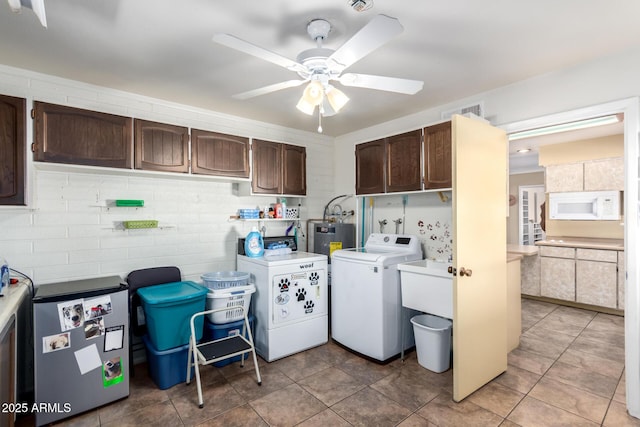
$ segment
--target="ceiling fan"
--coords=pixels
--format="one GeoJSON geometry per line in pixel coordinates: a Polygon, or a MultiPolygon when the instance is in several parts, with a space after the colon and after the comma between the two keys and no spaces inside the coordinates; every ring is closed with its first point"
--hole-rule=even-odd
{"type": "Polygon", "coordinates": [[[16,13],[20,13],[22,6],[32,9],[38,18],[42,26],[46,28],[47,26],[46,16],[44,4],[44,0],[8,0],[9,5],[12,11],[16,13]]]}
{"type": "Polygon", "coordinates": [[[337,50],[323,48],[322,43],[327,37],[331,29],[331,24],[323,19],[314,19],[307,24],[307,33],[316,42],[317,46],[300,53],[295,61],[231,35],[223,33],[215,34],[212,41],[259,58],[296,72],[300,78],[274,84],[233,95],[234,98],[243,100],[308,83],[296,108],[311,116],[318,105],[320,117],[336,114],[350,99],[341,91],[329,83],[334,80],[345,86],[358,87],[412,95],[420,91],[424,85],[421,81],[365,74],[343,73],[343,71],[402,32],[403,28],[397,19],[384,15],[377,15],[337,50]]]}

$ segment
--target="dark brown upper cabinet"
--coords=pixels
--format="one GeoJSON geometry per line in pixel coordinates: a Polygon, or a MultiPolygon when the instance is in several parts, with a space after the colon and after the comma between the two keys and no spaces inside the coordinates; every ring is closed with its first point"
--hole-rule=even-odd
{"type": "Polygon", "coordinates": [[[385,139],[378,140],[356,145],[355,149],[356,167],[356,194],[367,194],[384,193],[385,187],[385,139]]]}
{"type": "Polygon", "coordinates": [[[259,140],[254,140],[252,144],[252,163],[253,167],[252,186],[252,192],[256,194],[275,194],[298,195],[306,195],[306,151],[305,147],[259,140]]]}
{"type": "Polygon", "coordinates": [[[189,140],[188,127],[183,127],[137,119],[134,121],[135,133],[135,169],[188,173],[189,169],[188,158],[188,144],[189,140]]]}
{"type": "Polygon", "coordinates": [[[0,205],[25,205],[25,170],[26,148],[26,99],[0,95],[0,205]]]}
{"type": "Polygon", "coordinates": [[[195,174],[203,174],[221,176],[227,176],[249,178],[249,139],[241,137],[194,129],[191,129],[191,171],[195,174]]]}
{"type": "Polygon", "coordinates": [[[421,130],[414,131],[386,138],[386,192],[395,192],[414,191],[421,190],[421,167],[420,162],[421,154],[422,132],[421,130]]]}
{"type": "Polygon", "coordinates": [[[425,189],[452,188],[452,145],[451,122],[449,121],[424,128],[424,177],[425,189]]]}
{"type": "Polygon", "coordinates": [[[123,168],[132,168],[132,142],[131,133],[132,129],[131,118],[124,117],[64,106],[35,101],[33,114],[35,131],[34,156],[35,161],[123,168]]]}

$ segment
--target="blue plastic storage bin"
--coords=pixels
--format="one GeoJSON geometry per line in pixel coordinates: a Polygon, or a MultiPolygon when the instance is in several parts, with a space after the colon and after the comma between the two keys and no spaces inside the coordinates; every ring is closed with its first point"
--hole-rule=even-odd
{"type": "MultiPolygon", "coordinates": [[[[158,351],[162,351],[175,348],[189,343],[190,333],[190,318],[194,314],[205,310],[208,288],[202,286],[190,281],[183,281],[145,287],[137,290],[142,302],[149,336],[150,340],[158,351]]],[[[198,317],[195,324],[197,339],[201,338],[204,318],[198,317]]]]}
{"type": "MultiPolygon", "coordinates": [[[[186,382],[186,371],[188,359],[188,354],[189,344],[163,351],[157,350],[147,334],[142,337],[146,349],[147,361],[149,374],[154,383],[162,390],[169,388],[180,383],[186,382]]],[[[195,373],[192,366],[192,379],[195,373]]]]}
{"type": "MultiPolygon", "coordinates": [[[[209,319],[205,319],[202,340],[203,342],[210,341],[241,334],[244,322],[243,320],[222,324],[216,324],[209,321],[209,319]]],[[[223,360],[218,362],[214,362],[213,365],[217,367],[222,367],[237,361],[241,361],[241,356],[235,356],[235,357],[223,360]]],[[[253,331],[254,316],[249,314],[248,318],[249,324],[253,331]]],[[[245,361],[250,356],[249,354],[245,355],[245,361]]],[[[247,332],[244,337],[248,337],[247,332]]]]}

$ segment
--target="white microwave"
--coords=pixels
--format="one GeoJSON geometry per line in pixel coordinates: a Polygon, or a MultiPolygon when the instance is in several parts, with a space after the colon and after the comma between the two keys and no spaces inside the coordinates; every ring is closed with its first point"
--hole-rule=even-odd
{"type": "Polygon", "coordinates": [[[587,192],[573,192],[549,193],[549,219],[558,220],[620,220],[620,215],[621,193],[618,191],[589,191],[587,192]]]}

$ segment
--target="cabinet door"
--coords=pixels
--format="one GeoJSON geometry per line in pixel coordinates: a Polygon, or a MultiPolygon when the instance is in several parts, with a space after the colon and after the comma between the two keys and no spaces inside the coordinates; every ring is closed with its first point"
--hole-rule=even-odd
{"type": "Polygon", "coordinates": [[[611,308],[617,308],[617,263],[580,260],[576,260],[576,302],[611,308]]]}
{"type": "Polygon", "coordinates": [[[452,143],[451,122],[446,122],[424,128],[424,182],[425,189],[448,188],[452,187],[452,143]]]}
{"type": "Polygon", "coordinates": [[[583,163],[573,163],[569,164],[549,165],[545,167],[545,188],[546,192],[556,192],[579,191],[583,191],[584,185],[584,170],[583,163]]]}
{"type": "Polygon", "coordinates": [[[38,161],[122,168],[132,168],[132,157],[131,118],[124,117],[64,106],[45,103],[34,101],[35,129],[35,141],[34,160],[38,161]]]}
{"type": "Polygon", "coordinates": [[[283,144],[282,149],[283,163],[284,167],[283,174],[283,194],[294,195],[306,195],[306,151],[305,147],[283,144]]]}
{"type": "Polygon", "coordinates": [[[254,140],[251,146],[252,154],[252,192],[258,194],[282,194],[283,190],[282,177],[282,144],[278,143],[258,140],[254,140]]]}
{"type": "Polygon", "coordinates": [[[421,130],[414,131],[390,137],[386,139],[386,152],[387,156],[386,161],[386,192],[410,191],[421,190],[421,170],[420,166],[421,144],[421,140],[422,134],[421,130]]]}
{"type": "Polygon", "coordinates": [[[589,161],[584,163],[584,191],[613,190],[617,190],[624,191],[624,162],[623,158],[612,158],[606,159],[589,161]]]}
{"type": "Polygon", "coordinates": [[[569,301],[575,301],[576,292],[575,291],[575,259],[545,257],[541,257],[541,296],[559,299],[569,301]]]}
{"type": "Polygon", "coordinates": [[[355,149],[356,169],[356,194],[364,194],[383,193],[385,189],[384,169],[385,149],[385,141],[382,139],[375,141],[356,145],[355,149]]]}
{"type": "Polygon", "coordinates": [[[177,172],[188,173],[188,128],[177,126],[135,119],[135,165],[136,169],[177,172]]]}
{"type": "Polygon", "coordinates": [[[617,293],[618,295],[617,308],[621,310],[625,310],[625,270],[624,255],[624,251],[618,251],[617,270],[617,293]]]}
{"type": "Polygon", "coordinates": [[[0,95],[0,205],[25,205],[25,162],[26,138],[25,134],[26,118],[26,99],[0,95]]]}
{"type": "Polygon", "coordinates": [[[241,137],[193,129],[191,130],[191,171],[195,174],[203,174],[249,178],[249,139],[241,137]]]}

